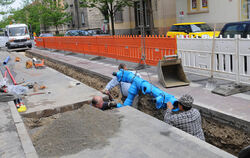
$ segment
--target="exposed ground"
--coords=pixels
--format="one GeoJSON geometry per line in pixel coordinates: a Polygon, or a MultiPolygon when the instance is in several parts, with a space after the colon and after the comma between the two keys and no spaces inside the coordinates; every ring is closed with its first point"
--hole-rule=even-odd
{"type": "MultiPolygon", "coordinates": [[[[203,128],[205,135],[206,141],[211,144],[216,146],[219,148],[237,156],[239,151],[244,147],[250,144],[250,133],[246,133],[238,129],[234,129],[233,127],[219,123],[208,118],[203,118],[203,128]]],[[[83,72],[79,73],[80,72],[74,69],[75,68],[70,68],[64,65],[46,60],[46,65],[47,65],[71,77],[76,79],[89,86],[98,90],[102,90],[108,82],[108,80],[96,75],[83,72]]],[[[163,120],[163,116],[164,110],[159,110],[155,108],[154,104],[151,100],[151,96],[146,95],[141,97],[138,104],[138,109],[141,111],[161,120],[163,120]]],[[[111,93],[116,99],[119,94],[119,88],[114,88],[111,93]]]]}
{"type": "Polygon", "coordinates": [[[84,105],[79,109],[74,111],[70,111],[63,113],[58,114],[45,118],[38,119],[30,118],[24,118],[26,125],[30,128],[30,132],[31,138],[37,152],[40,157],[57,157],[65,155],[73,154],[85,149],[90,148],[100,148],[108,144],[108,138],[115,136],[115,133],[119,130],[120,124],[120,120],[119,116],[112,111],[106,111],[104,112],[88,105],[84,105]]]}

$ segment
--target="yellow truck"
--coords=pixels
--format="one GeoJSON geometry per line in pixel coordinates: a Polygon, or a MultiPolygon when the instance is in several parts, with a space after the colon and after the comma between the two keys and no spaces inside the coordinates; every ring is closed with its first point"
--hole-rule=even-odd
{"type": "MultiPolygon", "coordinates": [[[[178,35],[191,36],[201,38],[213,38],[213,34],[214,34],[213,30],[209,25],[204,22],[193,22],[191,23],[179,23],[172,25],[171,29],[167,32],[167,36],[170,37],[176,37],[178,35]]],[[[215,31],[215,37],[218,37],[220,33],[219,31],[215,31]]]]}

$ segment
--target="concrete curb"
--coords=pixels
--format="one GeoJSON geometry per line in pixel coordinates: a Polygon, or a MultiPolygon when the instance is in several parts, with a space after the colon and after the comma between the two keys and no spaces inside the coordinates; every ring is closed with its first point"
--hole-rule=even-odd
{"type": "Polygon", "coordinates": [[[20,140],[25,154],[26,158],[38,158],[37,152],[36,151],[33,145],[28,133],[21,117],[16,108],[16,107],[13,102],[9,102],[8,105],[9,105],[15,126],[16,126],[19,137],[20,140]]]}

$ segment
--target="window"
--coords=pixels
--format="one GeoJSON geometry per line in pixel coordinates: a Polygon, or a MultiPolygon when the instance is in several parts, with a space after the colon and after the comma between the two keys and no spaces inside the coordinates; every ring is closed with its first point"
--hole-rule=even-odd
{"type": "Polygon", "coordinates": [[[208,0],[187,0],[188,4],[188,13],[186,14],[193,14],[204,13],[208,12],[208,0]]]}
{"type": "Polygon", "coordinates": [[[184,31],[188,32],[192,32],[191,31],[190,25],[173,25],[170,30],[170,31],[175,32],[186,32],[184,31]]]}
{"type": "Polygon", "coordinates": [[[81,20],[83,26],[85,23],[85,19],[83,11],[81,14],[81,20]]]}
{"type": "Polygon", "coordinates": [[[202,0],[202,8],[207,8],[208,7],[208,3],[207,0],[202,0]]]}
{"type": "Polygon", "coordinates": [[[191,25],[192,32],[203,32],[212,31],[212,30],[209,25],[205,24],[195,24],[191,25]]]}
{"type": "Polygon", "coordinates": [[[231,24],[233,25],[228,25],[224,30],[223,35],[222,33],[223,38],[226,38],[228,34],[230,37],[231,38],[235,38],[233,37],[237,34],[243,36],[244,34],[244,32],[247,26],[247,24],[231,24]]]}
{"type": "Polygon", "coordinates": [[[122,22],[123,20],[123,15],[122,11],[116,11],[115,16],[115,22],[122,22]]]}
{"type": "Polygon", "coordinates": [[[197,9],[197,0],[192,0],[192,4],[190,5],[192,5],[192,9],[197,9]]]}
{"type": "Polygon", "coordinates": [[[242,0],[241,3],[242,3],[241,6],[241,19],[244,20],[249,20],[250,18],[250,0],[242,0]]]}
{"type": "MultiPolygon", "coordinates": [[[[136,25],[137,27],[141,26],[141,11],[140,2],[135,2],[135,9],[136,25]]],[[[142,7],[143,11],[144,25],[144,26],[148,27],[150,26],[149,22],[150,24],[150,16],[149,16],[150,14],[148,12],[147,5],[144,0],[143,5],[143,9],[142,7]]]]}

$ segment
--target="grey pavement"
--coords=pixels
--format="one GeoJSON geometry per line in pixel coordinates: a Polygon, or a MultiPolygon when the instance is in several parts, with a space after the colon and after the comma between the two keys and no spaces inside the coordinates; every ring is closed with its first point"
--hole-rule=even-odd
{"type": "Polygon", "coordinates": [[[23,52],[12,52],[8,54],[11,56],[11,60],[8,64],[14,76],[17,83],[26,82],[22,85],[28,84],[32,84],[36,83],[40,86],[43,85],[47,87],[43,90],[39,90],[35,92],[33,89],[29,89],[27,93],[28,95],[30,94],[33,96],[25,96],[24,102],[27,107],[27,111],[22,114],[34,113],[39,112],[46,109],[55,109],[60,110],[60,107],[68,106],[72,105],[72,106],[88,101],[95,95],[105,96],[102,93],[92,88],[85,85],[78,81],[52,69],[46,66],[44,69],[35,69],[34,67],[30,69],[26,69],[25,66],[26,61],[32,59],[25,57],[23,52]],[[21,62],[14,62],[16,56],[21,58],[21,62]],[[43,93],[45,94],[33,95],[37,93],[43,93]]]}
{"type": "MultiPolygon", "coordinates": [[[[188,78],[192,80],[190,86],[178,87],[165,89],[158,81],[158,77],[156,72],[156,67],[151,67],[146,69],[138,71],[144,79],[150,82],[161,89],[177,97],[178,98],[185,93],[188,93],[194,96],[195,101],[194,102],[195,106],[199,109],[205,114],[210,116],[217,120],[240,128],[245,131],[250,132],[250,97],[249,92],[245,93],[242,93],[231,96],[226,97],[211,93],[212,92],[205,88],[205,84],[207,81],[207,77],[199,76],[191,74],[187,74],[188,78]]],[[[61,51],[54,51],[33,49],[30,52],[46,57],[54,59],[58,61],[79,67],[102,75],[111,78],[112,76],[112,72],[117,71],[118,66],[121,61],[116,60],[107,58],[99,60],[94,61],[89,59],[94,57],[90,55],[79,54],[61,51]]],[[[131,68],[136,66],[138,64],[134,63],[124,62],[131,68]]],[[[217,83],[225,84],[230,82],[223,80],[217,80],[217,83]]]]}
{"type": "Polygon", "coordinates": [[[121,115],[121,126],[119,132],[109,139],[109,145],[98,149],[87,149],[78,153],[73,155],[66,156],[64,157],[75,158],[81,157],[88,158],[98,158],[102,157],[111,158],[160,158],[160,157],[177,158],[233,158],[234,156],[219,149],[203,141],[163,122],[158,120],[135,109],[130,107],[125,107],[117,109],[117,114],[121,115]]]}
{"type": "Polygon", "coordinates": [[[1,119],[0,128],[0,157],[3,158],[21,158],[25,157],[24,151],[22,147],[21,141],[20,141],[16,126],[12,117],[9,105],[5,102],[0,102],[0,121],[1,119]]]}

